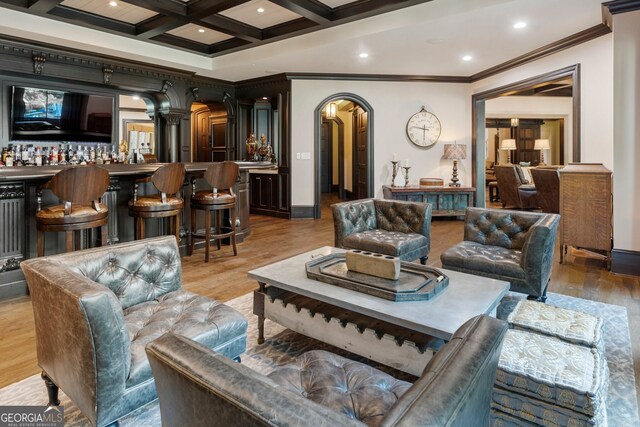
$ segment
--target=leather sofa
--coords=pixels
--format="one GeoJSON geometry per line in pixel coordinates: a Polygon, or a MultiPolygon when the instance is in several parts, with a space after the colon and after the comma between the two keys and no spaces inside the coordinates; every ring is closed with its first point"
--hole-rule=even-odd
{"type": "Polygon", "coordinates": [[[182,289],[181,263],[175,236],[164,236],[59,255],[31,259],[21,263],[29,288],[34,312],[38,363],[49,392],[50,404],[58,404],[58,386],[73,401],[93,425],[105,426],[157,397],[150,365],[144,347],[167,331],[193,339],[229,358],[237,358],[245,351],[247,322],[239,312],[225,305],[182,289]]]}
{"type": "Polygon", "coordinates": [[[430,227],[432,212],[431,205],[427,203],[374,199],[365,199],[339,203],[331,205],[333,215],[335,239],[335,246],[341,248],[354,249],[394,256],[406,261],[412,261],[419,258],[422,264],[426,264],[430,249],[430,227]]]}
{"type": "Polygon", "coordinates": [[[483,315],[471,319],[461,326],[448,343],[444,345],[428,363],[419,379],[413,384],[398,380],[372,367],[323,351],[311,351],[300,356],[295,363],[279,367],[266,377],[243,365],[234,363],[205,347],[183,337],[166,334],[148,345],[147,350],[157,385],[163,427],[223,425],[232,426],[450,426],[489,425],[490,405],[500,351],[507,328],[506,322],[483,315]]]}
{"type": "Polygon", "coordinates": [[[560,216],[556,214],[477,208],[467,208],[465,215],[464,232],[464,241],[448,249],[441,254],[442,268],[503,280],[510,282],[512,291],[524,293],[545,302],[547,287],[552,271],[556,237],[560,216]]]}

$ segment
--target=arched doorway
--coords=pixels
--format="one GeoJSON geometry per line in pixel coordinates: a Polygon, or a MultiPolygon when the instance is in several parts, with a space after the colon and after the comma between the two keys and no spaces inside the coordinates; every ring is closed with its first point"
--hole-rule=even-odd
{"type": "Polygon", "coordinates": [[[339,197],[344,198],[348,193],[350,198],[356,199],[370,197],[374,194],[373,185],[373,108],[362,98],[357,95],[349,93],[338,93],[326,98],[316,107],[314,115],[315,131],[314,151],[315,155],[314,174],[315,189],[314,202],[314,218],[319,219],[321,215],[321,205],[323,189],[332,188],[334,172],[330,178],[325,175],[336,168],[331,167],[333,157],[337,156],[338,162],[337,171],[339,197]],[[340,141],[333,145],[337,147],[338,153],[332,152],[327,142],[327,132],[335,125],[339,127],[339,120],[343,123],[343,128],[346,132],[341,151],[340,141]],[[340,114],[342,105],[342,112],[347,114],[340,114]]]}

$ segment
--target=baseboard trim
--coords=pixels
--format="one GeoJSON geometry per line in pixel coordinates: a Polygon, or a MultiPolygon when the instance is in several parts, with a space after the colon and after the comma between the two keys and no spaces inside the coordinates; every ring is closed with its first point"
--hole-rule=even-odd
{"type": "Polygon", "coordinates": [[[314,206],[291,206],[291,219],[314,219],[314,206]]]}
{"type": "Polygon", "coordinates": [[[637,251],[618,249],[613,248],[611,255],[611,273],[637,276],[640,276],[640,251],[637,251]]]}

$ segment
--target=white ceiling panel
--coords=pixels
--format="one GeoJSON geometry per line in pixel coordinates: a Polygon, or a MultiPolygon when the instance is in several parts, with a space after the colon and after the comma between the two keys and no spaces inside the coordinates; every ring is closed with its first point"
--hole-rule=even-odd
{"type": "Polygon", "coordinates": [[[130,4],[116,0],[117,6],[111,6],[109,0],[64,0],[61,5],[87,12],[97,15],[128,23],[135,24],[157,15],[155,12],[130,4]]]}
{"type": "Polygon", "coordinates": [[[245,23],[254,27],[262,29],[300,18],[301,16],[282,7],[265,0],[252,0],[219,13],[231,19],[245,23]],[[263,13],[257,12],[260,8],[264,9],[263,13]]]}
{"type": "Polygon", "coordinates": [[[192,24],[187,24],[167,32],[169,34],[186,39],[209,45],[233,38],[231,35],[226,34],[192,24]],[[204,29],[204,32],[199,31],[204,29]]]}

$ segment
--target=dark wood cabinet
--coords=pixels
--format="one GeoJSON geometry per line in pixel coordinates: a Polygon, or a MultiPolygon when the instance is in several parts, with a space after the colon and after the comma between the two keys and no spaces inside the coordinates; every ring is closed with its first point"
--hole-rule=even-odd
{"type": "Polygon", "coordinates": [[[284,218],[290,218],[290,212],[287,201],[288,197],[287,188],[283,185],[286,181],[283,176],[276,173],[250,173],[250,214],[259,214],[284,218]]]}

